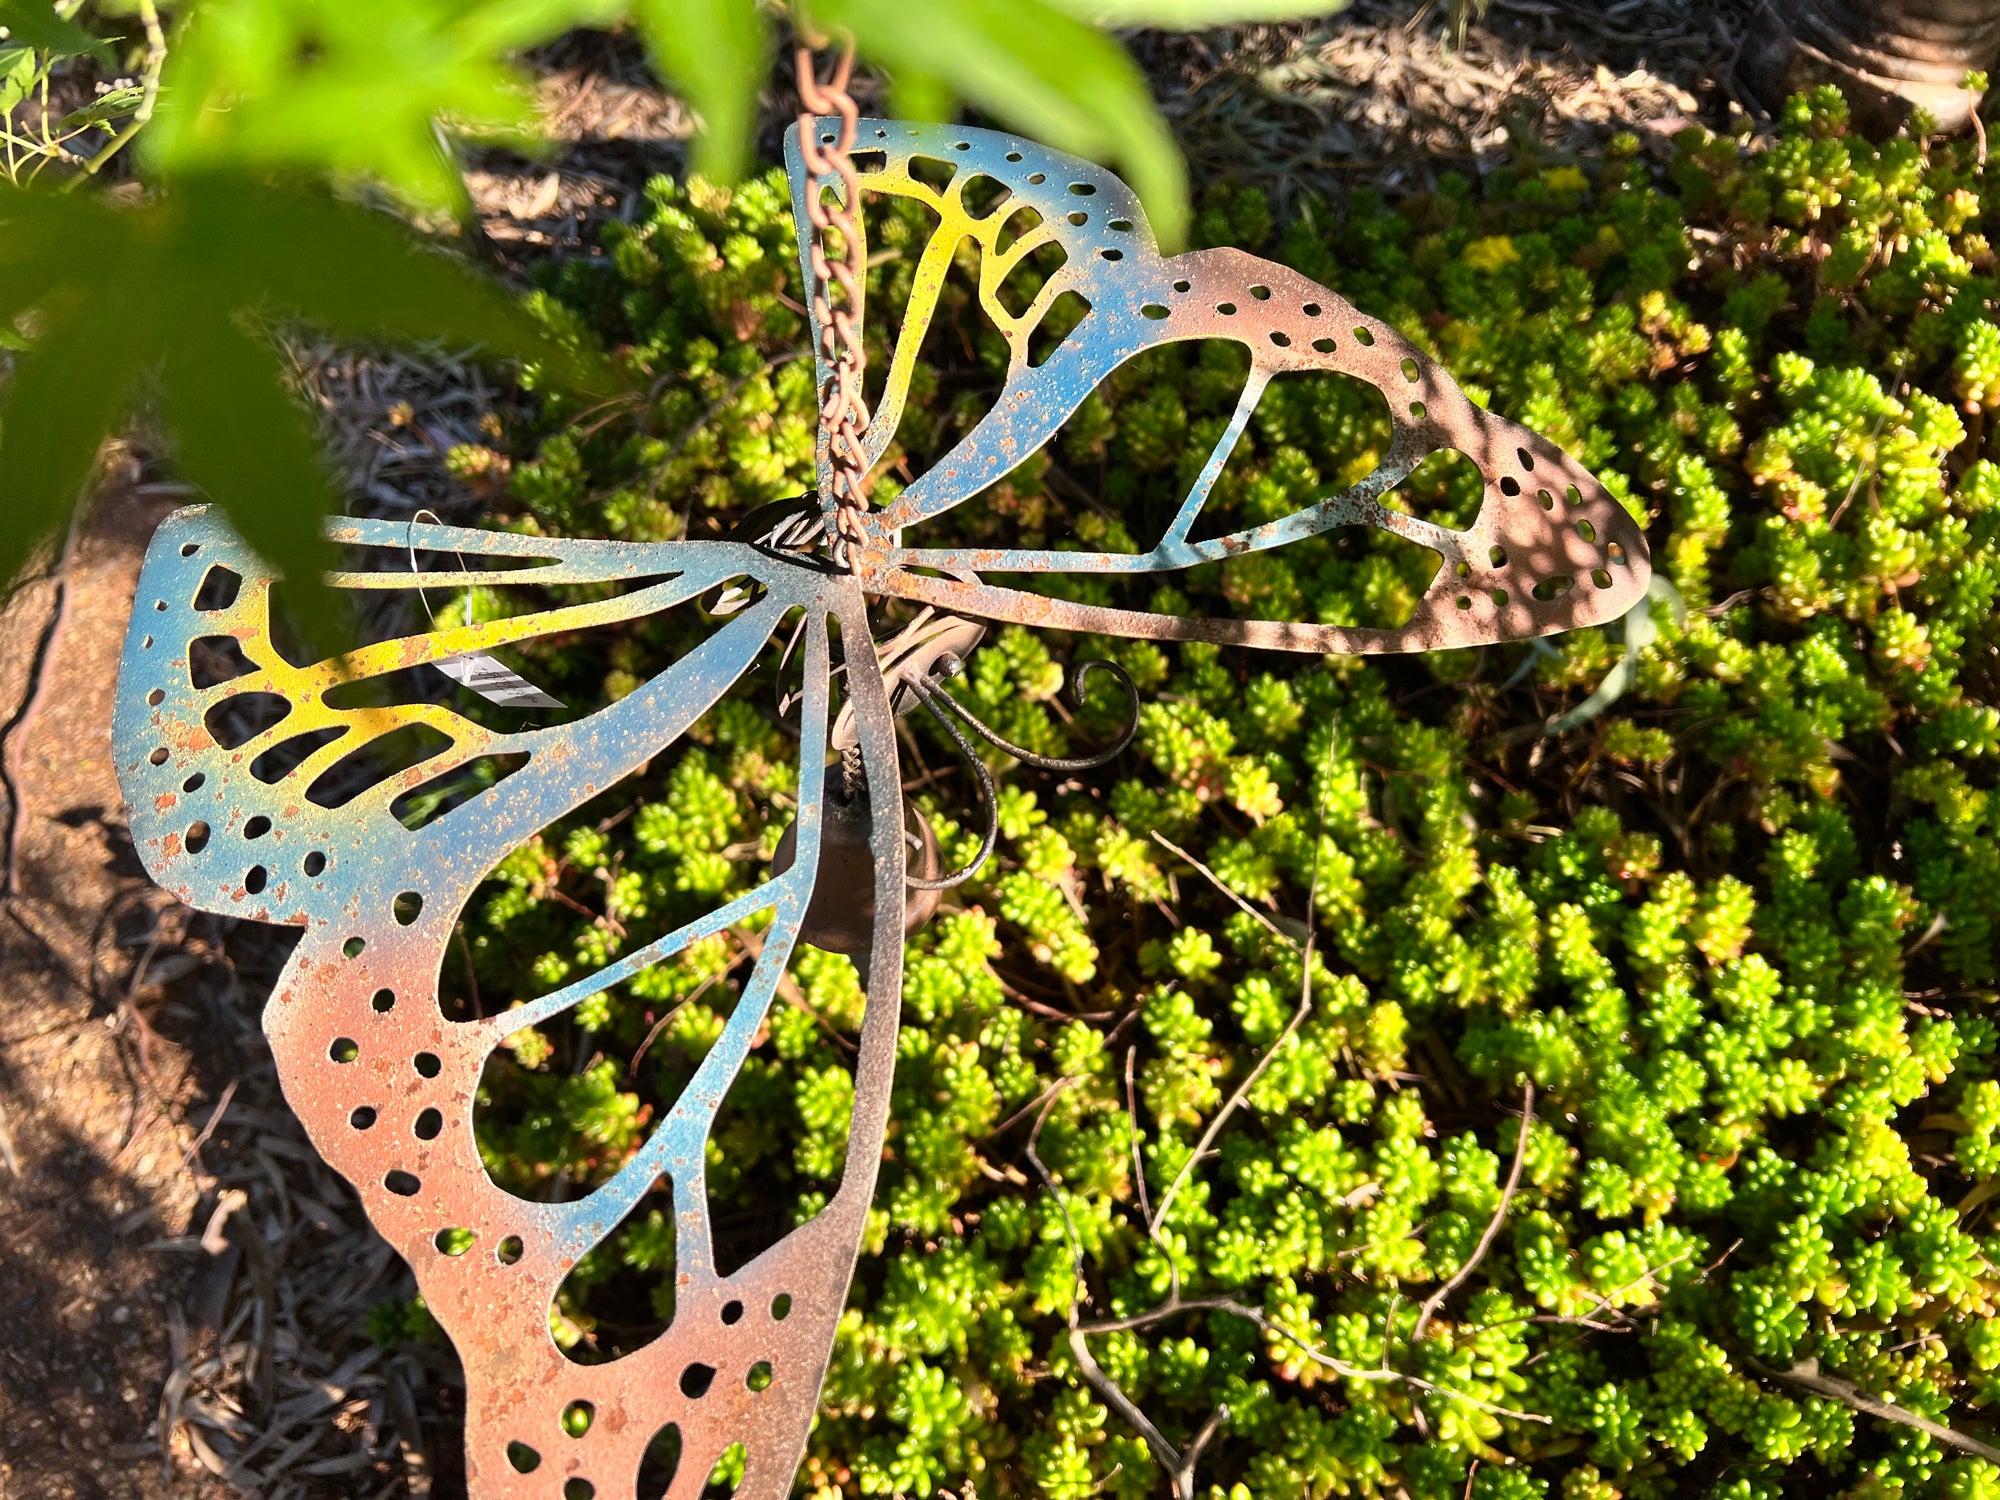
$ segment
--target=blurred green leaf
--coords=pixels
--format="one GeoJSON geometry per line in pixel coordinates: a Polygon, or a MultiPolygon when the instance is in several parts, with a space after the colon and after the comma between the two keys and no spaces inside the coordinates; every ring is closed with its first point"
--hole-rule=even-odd
{"type": "Polygon", "coordinates": [[[753,0],[635,0],[635,13],[646,34],[655,65],[665,80],[680,91],[700,115],[705,129],[697,146],[696,168],[714,181],[735,182],[746,166],[759,89],[766,74],[768,51],[764,25],[753,0]]]}
{"type": "Polygon", "coordinates": [[[92,55],[108,63],[111,55],[109,44],[57,13],[47,0],[0,0],[0,27],[7,31],[11,39],[59,59],[81,55],[92,55]]]}
{"type": "Polygon", "coordinates": [[[195,11],[177,40],[158,114],[145,137],[150,164],[164,172],[265,167],[290,172],[328,172],[339,178],[373,178],[426,206],[457,209],[464,201],[464,187],[438,133],[440,120],[460,135],[527,141],[537,120],[530,82],[512,62],[512,54],[579,26],[608,22],[624,8],[601,0],[501,0],[464,4],[432,0],[212,0],[195,11]]]}
{"type": "Polygon", "coordinates": [[[1162,247],[1171,252],[1184,244],[1188,213],[1184,164],[1165,122],[1153,104],[1142,72],[1116,42],[1072,15],[1037,0],[960,0],[915,7],[902,0],[824,0],[810,10],[815,23],[853,35],[862,54],[892,71],[934,79],[1003,122],[1071,153],[1116,162],[1142,199],[1162,247]]]}
{"type": "Polygon", "coordinates": [[[6,113],[26,97],[36,75],[36,62],[34,50],[23,44],[5,43],[0,45],[0,114],[6,113]]]}
{"type": "Polygon", "coordinates": [[[36,542],[59,527],[78,496],[99,445],[143,380],[152,379],[190,479],[208,491],[253,546],[299,586],[302,617],[328,621],[333,612],[310,598],[327,555],[318,524],[335,503],[304,416],[283,391],[276,353],[263,331],[272,318],[304,321],[349,337],[438,339],[537,361],[559,382],[609,389],[602,366],[556,347],[505,290],[410,236],[382,215],[234,173],[187,177],[134,207],[114,207],[98,199],[29,191],[0,191],[0,322],[10,323],[32,308],[32,338],[0,415],[0,578],[12,577],[36,542]]]}

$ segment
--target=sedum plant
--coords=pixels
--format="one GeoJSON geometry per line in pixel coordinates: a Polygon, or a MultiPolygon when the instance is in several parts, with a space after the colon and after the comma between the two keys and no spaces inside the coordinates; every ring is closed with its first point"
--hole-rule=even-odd
{"type": "MultiPolygon", "coordinates": [[[[1995,1076],[2000,469],[1986,411],[2000,385],[1988,168],[1966,144],[1857,138],[1833,92],[1795,99],[1769,144],[1688,131],[1660,163],[1623,137],[1596,159],[1536,157],[1402,204],[1306,205],[1280,225],[1257,192],[1216,189],[1199,202],[1194,238],[1273,251],[1432,348],[1473,391],[1575,450],[1649,526],[1656,560],[1687,606],[1536,649],[1326,661],[1000,631],[950,689],[1017,743],[1060,754],[1102,742],[1116,714],[1058,700],[1065,659],[1115,656],[1146,699],[1133,749],[1097,777],[1059,782],[1001,761],[998,855],[910,945],[889,1158],[801,1487],[808,1494],[1271,1497],[1995,1497],[2000,1363],[2000,1079],[1995,1076]],[[1589,722],[1550,731],[1626,655],[1625,694],[1589,722]]],[[[812,401],[782,181],[770,174],[730,190],[662,179],[596,255],[550,270],[533,306],[558,340],[610,350],[648,397],[610,415],[550,390],[534,423],[452,461],[522,531],[701,536],[810,482],[812,401]]],[[[751,692],[714,710],[689,748],[511,856],[467,913],[453,1003],[491,1005],[549,988],[763,877],[799,774],[769,699],[751,692]]],[[[480,1139],[495,1178],[538,1197],[609,1175],[714,1039],[758,934],[737,930],[609,992],[495,1060],[481,1088],[480,1139]]],[[[1171,511],[1232,405],[1242,368],[1199,347],[1150,355],[1114,376],[1049,447],[947,522],[966,538],[1126,549],[1171,511]]],[[[739,1261],[820,1201],[838,1175],[861,991],[846,959],[805,950],[711,1141],[710,1181],[739,1261]]],[[[1427,581],[1426,558],[1373,531],[1196,571],[1150,606],[1368,622],[1392,621],[1427,581]]],[[[1231,518],[1263,519],[1370,468],[1389,431],[1363,389],[1328,379],[1267,397],[1216,495],[1231,518]]],[[[577,1358],[607,1358],[671,1317],[671,1234],[644,1203],[563,1289],[553,1326],[577,1358]]],[[[993,395],[996,347],[953,282],[879,485],[885,495],[952,443],[993,395]]],[[[574,702],[626,693],[704,629],[694,613],[522,649],[532,672],[574,702]]],[[[908,765],[950,859],[975,847],[977,813],[943,736],[911,719],[908,765]]],[[[1448,461],[1413,475],[1398,503],[1463,521],[1479,494],[1448,461]]],[[[898,306],[920,224],[881,224],[871,308],[898,306]]],[[[476,590],[452,607],[478,615],[507,605],[476,590]]]]}

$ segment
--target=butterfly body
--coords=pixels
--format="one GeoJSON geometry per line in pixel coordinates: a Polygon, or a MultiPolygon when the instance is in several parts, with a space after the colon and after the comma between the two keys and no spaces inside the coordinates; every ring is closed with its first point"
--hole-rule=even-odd
{"type": "MultiPolygon", "coordinates": [[[[1558,447],[1473,405],[1421,351],[1294,272],[1230,250],[1161,257],[1131,193],[1107,171],[993,132],[869,121],[860,126],[864,191],[918,198],[936,218],[864,443],[871,463],[887,455],[948,264],[968,239],[980,253],[979,303],[1005,338],[1011,362],[997,403],[962,441],[880,510],[841,519],[830,501],[780,503],[723,540],[628,545],[360,519],[333,525],[332,539],[377,561],[331,579],[354,592],[419,589],[404,552],[460,553],[463,586],[593,585],[590,601],[393,638],[332,661],[292,659],[273,616],[273,577],[213,513],[196,506],[164,522],[149,549],[121,668],[115,740],[135,844],[153,877],[190,905],[302,929],[263,1018],[283,1087],[313,1142],[405,1259],[466,1367],[466,1470],[474,1496],[631,1495],[647,1446],[671,1425],[681,1454],[666,1494],[692,1497],[731,1444],[744,1444],[743,1500],[783,1496],[803,1449],[856,1259],[887,1131],[899,1006],[908,848],[893,718],[940,683],[992,621],[1306,651],[1404,651],[1532,636],[1614,618],[1645,594],[1646,544],[1630,517],[1558,447]],[[784,860],[748,892],[558,989],[467,1021],[446,1018],[437,974],[466,901],[508,853],[677,743],[793,621],[801,655],[798,805],[784,860]],[[846,1167],[824,1208],[744,1266],[722,1273],[714,1257],[704,1166],[710,1127],[761,1028],[822,876],[828,765],[847,757],[868,787],[867,819],[842,835],[864,854],[841,879],[872,886],[872,926],[852,935],[867,982],[846,1167]],[[690,945],[768,912],[758,952],[718,1038],[642,1145],[587,1197],[531,1202],[496,1185],[480,1161],[472,1115],[483,1069],[496,1047],[690,945]],[[1164,533],[1133,554],[920,546],[922,524],[977,495],[1042,446],[1111,371],[1146,349],[1193,338],[1232,338],[1251,352],[1243,400],[1164,533]],[[1437,551],[1445,561],[1408,625],[1392,630],[1160,614],[1077,603],[986,580],[988,575],[1169,573],[1356,525],[1376,525],[1437,551]],[[703,639],[627,696],[569,724],[497,732],[430,700],[378,706],[353,697],[347,686],[565,631],[705,605],[703,639]],[[1374,474],[1272,523],[1205,539],[1197,533],[1208,495],[1271,381],[1330,368],[1367,380],[1389,397],[1394,437],[1374,474]],[[661,1181],[674,1198],[674,1317],[654,1342],[601,1365],[575,1363],[550,1335],[550,1310],[565,1276],[661,1181]],[[1486,499],[1469,528],[1452,532],[1402,512],[1388,498],[1425,454],[1447,445],[1467,454],[1485,477],[1486,499]],[[932,605],[958,618],[925,617],[877,649],[870,597],[932,605]],[[1022,302],[999,295],[1025,257],[1054,244],[1067,259],[1022,302]],[[506,761],[500,780],[454,805],[426,803],[454,773],[506,761]],[[1069,290],[1090,309],[1061,341],[1037,342],[1042,320],[1069,290]],[[363,769],[364,755],[421,731],[431,748],[382,774],[363,769]],[[194,664],[224,647],[240,669],[211,681],[194,664]],[[1569,577],[1567,593],[1539,600],[1533,579],[1569,577]]],[[[817,494],[834,494],[823,430],[817,494]]],[[[795,206],[823,187],[796,168],[795,206]]]]}

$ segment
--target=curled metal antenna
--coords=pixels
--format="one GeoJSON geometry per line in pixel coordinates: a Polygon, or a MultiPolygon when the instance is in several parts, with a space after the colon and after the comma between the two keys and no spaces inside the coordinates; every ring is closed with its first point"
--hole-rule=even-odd
{"type": "MultiPolygon", "coordinates": [[[[978,780],[986,821],[980,849],[972,859],[960,869],[937,879],[926,879],[906,875],[906,886],[921,890],[942,890],[957,886],[972,878],[988,860],[996,843],[998,831],[997,797],[991,774],[964,735],[938,705],[940,699],[950,702],[949,698],[923,677],[913,676],[906,679],[910,687],[952,738],[978,780]]],[[[956,671],[956,658],[949,658],[954,664],[952,670],[956,671]]]]}
{"type": "MultiPolygon", "coordinates": [[[[1017,760],[1041,770],[1058,773],[1078,772],[1103,767],[1128,747],[1137,729],[1140,707],[1138,689],[1128,673],[1113,661],[1093,658],[1077,664],[1071,680],[1071,696],[1080,709],[1083,705],[1083,689],[1086,676],[1095,668],[1112,673],[1127,697],[1127,718],[1113,744],[1083,757],[1061,758],[1043,756],[1005,739],[952,696],[941,692],[925,693],[924,700],[941,722],[946,722],[938,707],[939,703],[988,743],[1017,760]]],[[[954,657],[940,660],[943,676],[955,675],[961,666],[954,657]]]]}

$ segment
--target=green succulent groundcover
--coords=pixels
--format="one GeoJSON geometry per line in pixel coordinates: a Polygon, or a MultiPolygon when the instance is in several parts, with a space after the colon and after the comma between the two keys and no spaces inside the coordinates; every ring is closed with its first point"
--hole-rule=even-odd
{"type": "MultiPolygon", "coordinates": [[[[1570,447],[1645,521],[1663,578],[1647,618],[1529,646],[1391,660],[1315,659],[1000,631],[952,690],[1017,743],[1074,755],[1114,732],[1118,694],[1059,695],[1067,662],[1108,655],[1132,672],[1145,703],[1135,746],[1104,772],[1060,780],[1000,758],[999,852],[910,946],[892,1128],[872,1224],[800,1485],[813,1494],[1164,1495],[1170,1476],[1075,1358],[1068,1324],[1143,1315],[1178,1295],[1211,1304],[1087,1339],[1095,1364],[1177,1448],[1226,1407],[1195,1468],[1195,1492],[1233,1497],[2000,1496],[2000,1468],[1919,1428],[1867,1415],[1844,1390],[1998,1442],[1996,961],[2000,479],[1984,409],[2000,385],[1990,220],[2000,182],[1969,143],[1860,140],[1827,93],[1795,100],[1774,143],[1687,133],[1664,162],[1623,137],[1599,159],[1533,159],[1398,205],[1302,206],[1280,225],[1256,191],[1213,191],[1197,235],[1287,260],[1436,352],[1475,396],[1570,447]],[[1268,1056],[1242,1104],[1192,1163],[1201,1134],[1268,1056]],[[1504,1202],[1490,1247],[1441,1300],[1504,1202]]],[[[776,173],[733,190],[656,180],[636,220],[550,275],[534,300],[551,325],[617,351],[644,400],[583,410],[547,397],[534,421],[453,462],[519,528],[644,539],[715,535],[739,513],[810,482],[812,402],[786,193],[776,173]]],[[[773,659],[671,756],[511,857],[468,910],[449,1000],[492,1007],[583,973],[763,876],[797,787],[773,659]]],[[[623,1161],[714,1039],[759,939],[724,935],[516,1040],[485,1076],[480,1143],[496,1179],[531,1197],[580,1193],[623,1161]]],[[[1245,360],[1222,344],[1153,352],[1119,371],[1040,456],[941,524],[949,537],[1127,550],[1165,524],[1234,404],[1245,360]]],[[[847,960],[805,950],[709,1146],[725,1267],[814,1211],[841,1165],[861,996],[847,960]]],[[[1407,611],[1436,559],[1376,531],[1320,539],[1131,589],[1070,581],[1079,594],[1155,608],[1382,624],[1407,611]]],[[[1216,496],[1222,522],[1254,524],[1367,471],[1389,437],[1378,395],[1329,376],[1274,386],[1216,496]]],[[[577,1359],[605,1359],[654,1335],[672,1314],[670,1209],[650,1200],[577,1268],[556,1309],[556,1334],[577,1359]]],[[[965,263],[930,338],[882,498],[967,431],[996,391],[1005,349],[977,317],[965,263]]],[[[711,627],[694,611],[523,650],[523,670],[578,704],[625,693],[711,627]]],[[[909,786],[960,859],[977,843],[977,795],[934,725],[909,720],[909,786]]],[[[878,371],[928,223],[910,207],[877,225],[870,341],[878,371]]],[[[1436,459],[1400,492],[1411,509],[1462,524],[1479,502],[1468,466],[1436,459]]],[[[475,590],[453,608],[486,618],[521,604],[475,590]]],[[[384,1338],[421,1328],[419,1309],[383,1309],[384,1338]]]]}

